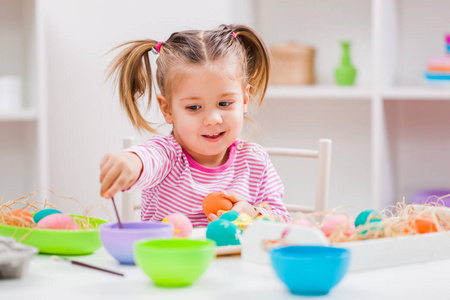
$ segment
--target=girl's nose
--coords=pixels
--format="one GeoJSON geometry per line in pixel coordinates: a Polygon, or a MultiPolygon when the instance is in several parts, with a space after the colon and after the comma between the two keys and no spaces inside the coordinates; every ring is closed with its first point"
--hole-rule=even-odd
{"type": "Polygon", "coordinates": [[[205,116],[204,115],[203,124],[204,126],[220,124],[222,123],[222,118],[220,112],[219,112],[216,110],[212,111],[207,112],[205,116]]]}

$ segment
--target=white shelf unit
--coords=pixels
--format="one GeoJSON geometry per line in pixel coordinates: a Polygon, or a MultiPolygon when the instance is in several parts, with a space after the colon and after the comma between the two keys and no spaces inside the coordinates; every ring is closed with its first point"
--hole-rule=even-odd
{"type": "Polygon", "coordinates": [[[42,60],[43,50],[43,38],[41,21],[37,9],[37,1],[31,0],[0,0],[0,43],[2,50],[2,55],[0,59],[0,76],[18,76],[22,82],[20,109],[12,111],[0,111],[0,139],[2,143],[0,150],[0,199],[3,195],[5,202],[25,195],[40,187],[46,186],[46,174],[47,164],[45,147],[46,143],[45,116],[44,81],[42,60]]]}
{"type": "MultiPolygon", "coordinates": [[[[450,160],[446,159],[450,150],[450,136],[447,132],[450,122],[444,112],[450,111],[450,89],[438,88],[427,85],[422,78],[428,56],[444,56],[444,34],[450,31],[450,21],[445,12],[450,11],[450,2],[442,0],[430,3],[425,0],[379,0],[365,1],[351,0],[327,1],[301,0],[277,1],[262,0],[252,2],[255,8],[254,23],[256,28],[269,45],[293,40],[316,47],[316,86],[270,86],[259,117],[263,133],[260,142],[269,146],[283,144],[298,147],[314,147],[318,138],[332,138],[333,144],[330,201],[330,208],[347,205],[360,209],[374,208],[381,209],[406,197],[407,202],[416,189],[449,187],[450,160]],[[334,70],[341,60],[339,44],[341,40],[350,40],[352,61],[359,72],[355,86],[344,88],[335,85],[333,81],[334,70]]],[[[302,181],[294,192],[285,191],[287,199],[297,199],[312,182],[306,173],[299,175],[302,181]]],[[[290,175],[288,164],[280,173],[284,180],[293,183],[290,175]]],[[[313,189],[303,198],[313,199],[313,189]]]]}

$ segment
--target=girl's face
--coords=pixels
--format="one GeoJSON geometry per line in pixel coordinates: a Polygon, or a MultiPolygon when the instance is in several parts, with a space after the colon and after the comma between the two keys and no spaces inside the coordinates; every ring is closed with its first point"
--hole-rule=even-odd
{"type": "Polygon", "coordinates": [[[232,70],[217,63],[210,67],[194,68],[184,75],[177,83],[172,95],[170,106],[162,95],[158,95],[158,100],[167,123],[172,124],[174,137],[190,156],[201,165],[209,167],[216,167],[226,162],[228,155],[228,148],[237,138],[241,132],[249,96],[249,84],[243,91],[242,82],[234,77],[232,70]]]}

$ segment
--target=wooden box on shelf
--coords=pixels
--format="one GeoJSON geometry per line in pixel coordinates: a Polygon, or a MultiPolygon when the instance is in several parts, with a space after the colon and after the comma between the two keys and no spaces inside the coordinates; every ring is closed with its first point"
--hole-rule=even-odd
{"type": "Polygon", "coordinates": [[[272,57],[270,83],[273,84],[298,85],[309,85],[315,83],[314,62],[315,49],[309,46],[307,46],[294,42],[290,42],[286,44],[274,45],[270,47],[270,51],[272,57]]]}

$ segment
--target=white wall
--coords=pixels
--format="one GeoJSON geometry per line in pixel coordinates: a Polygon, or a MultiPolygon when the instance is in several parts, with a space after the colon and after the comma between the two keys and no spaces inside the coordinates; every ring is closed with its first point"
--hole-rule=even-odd
{"type": "MultiPolygon", "coordinates": [[[[99,197],[99,164],[102,157],[107,151],[120,151],[122,146],[122,137],[126,135],[137,135],[119,106],[118,94],[114,95],[112,85],[105,83],[105,70],[113,56],[104,54],[118,44],[129,40],[150,38],[165,41],[174,30],[213,28],[222,23],[235,23],[237,17],[245,17],[245,11],[238,16],[232,13],[234,2],[225,0],[217,1],[200,0],[182,1],[136,1],[102,0],[68,1],[51,0],[42,2],[44,9],[47,60],[49,148],[50,153],[49,186],[57,193],[79,199],[84,206],[102,203],[112,213],[112,205],[99,197]]],[[[81,207],[70,200],[53,200],[62,211],[81,212],[81,207]]],[[[92,211],[92,215],[107,217],[101,208],[92,211]]]]}

